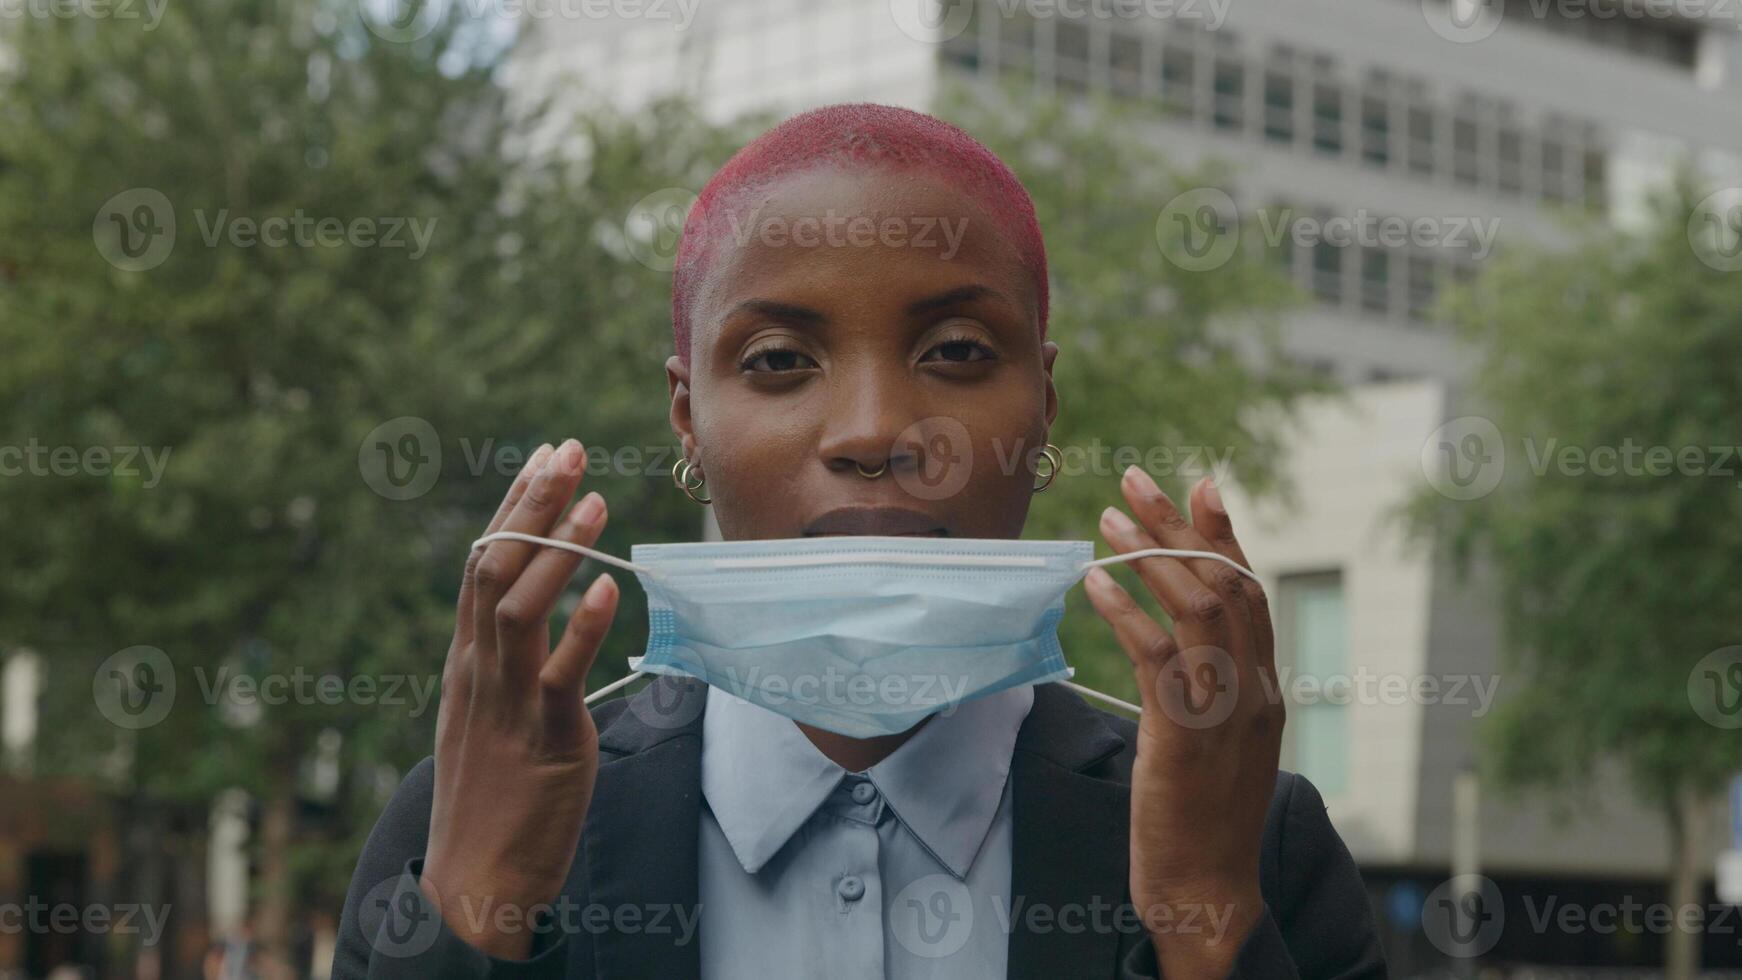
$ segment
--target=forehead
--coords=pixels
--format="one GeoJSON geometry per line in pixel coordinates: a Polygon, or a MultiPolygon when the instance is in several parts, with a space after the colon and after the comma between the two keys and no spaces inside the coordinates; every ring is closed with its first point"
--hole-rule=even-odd
{"type": "Polygon", "coordinates": [[[896,170],[828,167],[784,177],[733,202],[714,229],[715,245],[693,307],[694,335],[698,350],[710,340],[720,317],[739,303],[752,298],[773,298],[825,308],[846,303],[865,304],[868,295],[897,305],[976,281],[1005,293],[1038,320],[1034,287],[1020,254],[1004,230],[967,191],[932,177],[896,170]]]}

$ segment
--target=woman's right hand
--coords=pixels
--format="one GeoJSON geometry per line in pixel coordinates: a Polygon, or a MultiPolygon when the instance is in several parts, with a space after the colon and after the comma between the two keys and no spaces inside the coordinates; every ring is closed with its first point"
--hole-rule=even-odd
{"type": "MultiPolygon", "coordinates": [[[[502,959],[525,959],[532,947],[533,912],[558,898],[575,853],[592,794],[598,763],[597,731],[584,701],[586,677],[615,613],[619,593],[613,578],[603,573],[590,585],[553,652],[546,620],[583,558],[574,552],[502,539],[470,552],[459,597],[456,628],[444,669],[437,725],[433,803],[421,883],[451,929],[476,948],[502,959]]],[[[572,438],[555,450],[543,445],[515,480],[486,532],[514,531],[592,546],[607,519],[604,500],[595,490],[563,514],[581,480],[586,455],[572,438]]]]}

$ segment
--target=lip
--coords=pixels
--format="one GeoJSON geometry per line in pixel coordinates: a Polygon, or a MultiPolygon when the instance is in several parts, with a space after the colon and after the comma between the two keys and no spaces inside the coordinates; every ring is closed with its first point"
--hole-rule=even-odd
{"type": "Polygon", "coordinates": [[[898,507],[842,507],[827,512],[811,521],[803,530],[803,536],[855,535],[948,537],[949,531],[938,518],[920,511],[898,507]]]}

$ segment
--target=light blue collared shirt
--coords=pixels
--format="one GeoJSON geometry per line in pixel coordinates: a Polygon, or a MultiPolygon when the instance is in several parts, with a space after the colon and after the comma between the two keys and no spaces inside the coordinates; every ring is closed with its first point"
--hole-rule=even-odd
{"type": "Polygon", "coordinates": [[[705,980],[778,980],[801,977],[877,980],[1005,977],[1010,914],[1012,820],[1009,775],[1017,733],[1034,701],[1033,687],[1023,686],[968,702],[934,717],[896,751],[863,773],[849,773],[825,757],[789,719],[710,687],[703,723],[701,778],[704,798],[699,835],[700,961],[705,980]]]}

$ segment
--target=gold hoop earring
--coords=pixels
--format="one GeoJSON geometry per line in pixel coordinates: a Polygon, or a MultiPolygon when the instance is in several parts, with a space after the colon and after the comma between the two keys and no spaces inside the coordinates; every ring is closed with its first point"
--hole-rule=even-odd
{"type": "Polygon", "coordinates": [[[688,497],[699,504],[706,505],[711,503],[711,496],[699,497],[695,493],[705,485],[705,476],[686,459],[681,457],[673,466],[672,473],[674,484],[688,497]]]}
{"type": "Polygon", "coordinates": [[[1041,455],[1049,465],[1043,480],[1038,486],[1033,487],[1033,493],[1041,493],[1050,486],[1062,466],[1062,452],[1054,445],[1048,442],[1042,450],[1041,455]]]}

